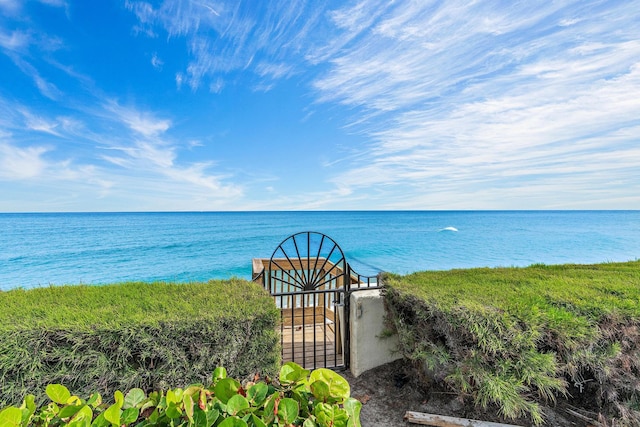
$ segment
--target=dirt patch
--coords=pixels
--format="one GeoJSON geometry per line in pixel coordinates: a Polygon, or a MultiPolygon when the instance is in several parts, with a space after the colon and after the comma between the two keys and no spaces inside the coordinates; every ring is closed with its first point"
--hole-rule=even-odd
{"type": "MultiPolygon", "coordinates": [[[[357,378],[353,377],[349,372],[341,372],[351,385],[351,395],[362,402],[361,422],[363,427],[376,426],[416,426],[403,420],[406,411],[413,411],[429,413],[525,426],[533,425],[525,420],[505,420],[497,415],[495,408],[490,408],[483,410],[468,402],[463,402],[447,391],[434,387],[424,390],[418,382],[412,375],[406,361],[399,360],[365,372],[357,378]]],[[[564,427],[585,427],[591,424],[570,415],[565,404],[560,402],[554,407],[544,407],[546,419],[545,426],[564,427]]]]}

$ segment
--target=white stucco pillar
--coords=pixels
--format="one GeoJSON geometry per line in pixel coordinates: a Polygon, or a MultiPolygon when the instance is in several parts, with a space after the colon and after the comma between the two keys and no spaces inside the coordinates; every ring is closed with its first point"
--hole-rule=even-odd
{"type": "Polygon", "coordinates": [[[402,356],[398,350],[398,340],[396,335],[388,335],[384,322],[386,315],[382,296],[379,289],[355,291],[351,294],[350,305],[350,371],[356,377],[366,371],[401,358],[402,356]]]}

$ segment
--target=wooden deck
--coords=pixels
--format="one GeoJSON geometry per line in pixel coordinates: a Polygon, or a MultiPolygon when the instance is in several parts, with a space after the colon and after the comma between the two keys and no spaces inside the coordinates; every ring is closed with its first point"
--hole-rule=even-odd
{"type": "Polygon", "coordinates": [[[286,326],[282,328],[281,335],[281,340],[283,352],[283,362],[292,361],[299,364],[307,369],[313,369],[319,367],[331,367],[342,366],[344,362],[341,352],[341,344],[336,345],[336,336],[334,328],[334,324],[319,324],[309,325],[286,326]]]}

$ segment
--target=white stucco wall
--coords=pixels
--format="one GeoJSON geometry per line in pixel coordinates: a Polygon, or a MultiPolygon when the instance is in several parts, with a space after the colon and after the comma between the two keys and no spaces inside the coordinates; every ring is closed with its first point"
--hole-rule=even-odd
{"type": "Polygon", "coordinates": [[[386,336],[385,332],[386,328],[384,324],[385,312],[383,300],[379,289],[356,291],[351,294],[350,307],[350,339],[351,343],[350,360],[350,371],[356,377],[366,371],[401,358],[401,354],[397,351],[398,341],[396,335],[386,336]]]}

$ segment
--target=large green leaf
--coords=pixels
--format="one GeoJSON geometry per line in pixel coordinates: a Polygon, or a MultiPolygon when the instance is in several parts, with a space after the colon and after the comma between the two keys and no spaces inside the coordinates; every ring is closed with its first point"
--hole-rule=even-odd
{"type": "Polygon", "coordinates": [[[167,404],[172,404],[170,403],[178,404],[181,400],[181,396],[178,396],[178,393],[176,393],[176,390],[170,389],[166,391],[166,400],[167,404]]]}
{"type": "Polygon", "coordinates": [[[110,422],[105,419],[104,414],[104,412],[94,419],[94,420],[91,425],[91,427],[108,427],[110,426],[110,422]]]}
{"type": "Polygon", "coordinates": [[[35,400],[35,396],[29,393],[25,398],[21,407],[22,415],[21,427],[27,427],[33,414],[35,413],[36,409],[35,400]]]}
{"type": "Polygon", "coordinates": [[[102,404],[102,398],[100,394],[96,392],[92,394],[87,402],[87,404],[94,408],[102,404]]]}
{"type": "Polygon", "coordinates": [[[115,426],[120,426],[121,422],[120,423],[121,411],[121,405],[115,403],[106,409],[103,414],[105,419],[110,423],[115,426]]]}
{"type": "Polygon", "coordinates": [[[340,401],[349,397],[350,395],[350,387],[348,382],[341,376],[332,370],[324,368],[319,368],[311,373],[309,381],[312,384],[317,381],[324,381],[329,387],[329,391],[330,397],[340,401]]]}
{"type": "Polygon", "coordinates": [[[310,371],[303,368],[299,365],[293,362],[286,362],[281,368],[279,374],[279,379],[281,384],[286,385],[294,383],[305,380],[309,374],[310,371]]]}
{"type": "Polygon", "coordinates": [[[64,386],[60,384],[50,384],[46,387],[45,391],[48,397],[54,402],[58,404],[66,404],[69,399],[71,395],[68,389],[64,386]]]}
{"type": "Polygon", "coordinates": [[[328,397],[330,397],[330,393],[329,384],[322,380],[311,382],[310,389],[314,397],[319,401],[326,402],[328,397]]]}
{"type": "Polygon", "coordinates": [[[139,409],[134,407],[133,407],[125,409],[122,413],[121,418],[121,424],[126,425],[132,424],[133,423],[138,419],[139,415],[139,409]]]}
{"type": "Polygon", "coordinates": [[[82,417],[77,419],[75,418],[71,420],[67,425],[66,423],[66,427],[90,427],[91,425],[91,418],[82,417]]]}
{"type": "Polygon", "coordinates": [[[247,397],[254,406],[259,406],[263,403],[266,398],[269,389],[267,385],[263,382],[259,382],[248,388],[247,393],[247,397]]]}
{"type": "Polygon", "coordinates": [[[168,417],[174,419],[180,418],[182,414],[182,410],[176,405],[177,404],[172,402],[168,404],[168,405],[165,412],[168,417]]]}
{"type": "Polygon", "coordinates": [[[214,409],[206,412],[207,420],[207,427],[211,427],[217,420],[220,416],[220,412],[216,409],[214,409]]]}
{"type": "Polygon", "coordinates": [[[317,425],[315,421],[311,418],[306,418],[303,424],[303,427],[317,427],[317,425]]]}
{"type": "Polygon", "coordinates": [[[73,421],[87,420],[90,424],[93,417],[93,412],[91,408],[87,405],[84,405],[77,413],[73,418],[73,421]]]}
{"type": "Polygon", "coordinates": [[[360,414],[362,406],[362,403],[356,399],[350,397],[345,400],[343,406],[349,417],[348,423],[348,427],[361,427],[360,420],[360,414]]]}
{"type": "Polygon", "coordinates": [[[295,421],[298,416],[299,412],[299,408],[298,404],[294,399],[288,398],[282,398],[278,404],[278,417],[287,424],[291,424],[295,421]]]}
{"type": "Polygon", "coordinates": [[[250,407],[248,400],[243,396],[239,394],[236,394],[229,399],[227,403],[227,413],[231,415],[239,415],[243,411],[250,407]]]}
{"type": "Polygon", "coordinates": [[[124,403],[124,396],[122,392],[118,390],[117,389],[114,393],[114,395],[115,405],[116,405],[121,409],[124,403]]]}
{"type": "Polygon", "coordinates": [[[194,410],[192,418],[192,426],[195,427],[209,427],[207,424],[207,414],[203,410],[198,407],[195,407],[194,410]]]}
{"type": "Polygon", "coordinates": [[[219,427],[248,427],[248,424],[243,420],[237,417],[229,417],[222,421],[218,426],[219,427]]]}
{"type": "Polygon", "coordinates": [[[237,394],[241,386],[239,382],[234,379],[230,378],[225,378],[220,380],[219,380],[215,386],[214,391],[215,395],[222,403],[226,404],[231,397],[237,394]]]}
{"type": "Polygon", "coordinates": [[[133,388],[126,394],[124,398],[124,402],[122,408],[125,409],[132,408],[143,402],[146,398],[144,391],[138,388],[133,388]]]}
{"type": "Polygon", "coordinates": [[[58,416],[63,419],[72,417],[77,413],[84,407],[87,405],[69,405],[62,408],[59,413],[58,416]]]}
{"type": "Polygon", "coordinates": [[[189,420],[189,421],[193,423],[194,407],[195,407],[194,402],[192,396],[188,394],[184,394],[183,397],[183,402],[185,414],[186,414],[189,420]]]}
{"type": "Polygon", "coordinates": [[[0,411],[0,427],[19,427],[21,423],[22,419],[22,412],[19,408],[13,407],[8,407],[0,411]]]}
{"type": "Polygon", "coordinates": [[[347,427],[348,416],[347,412],[336,405],[333,405],[325,403],[320,403],[315,406],[314,413],[315,416],[319,425],[325,427],[347,427]]]}
{"type": "Polygon", "coordinates": [[[219,380],[227,378],[227,372],[225,368],[223,367],[216,367],[213,373],[212,377],[212,382],[216,384],[219,380]]]}
{"type": "Polygon", "coordinates": [[[276,407],[276,403],[280,396],[279,392],[275,392],[269,396],[266,400],[264,404],[263,418],[266,423],[269,424],[273,421],[275,417],[276,407]]]}
{"type": "Polygon", "coordinates": [[[253,415],[252,413],[250,418],[252,427],[267,427],[267,426],[263,420],[262,420],[254,414],[253,415]]]}

